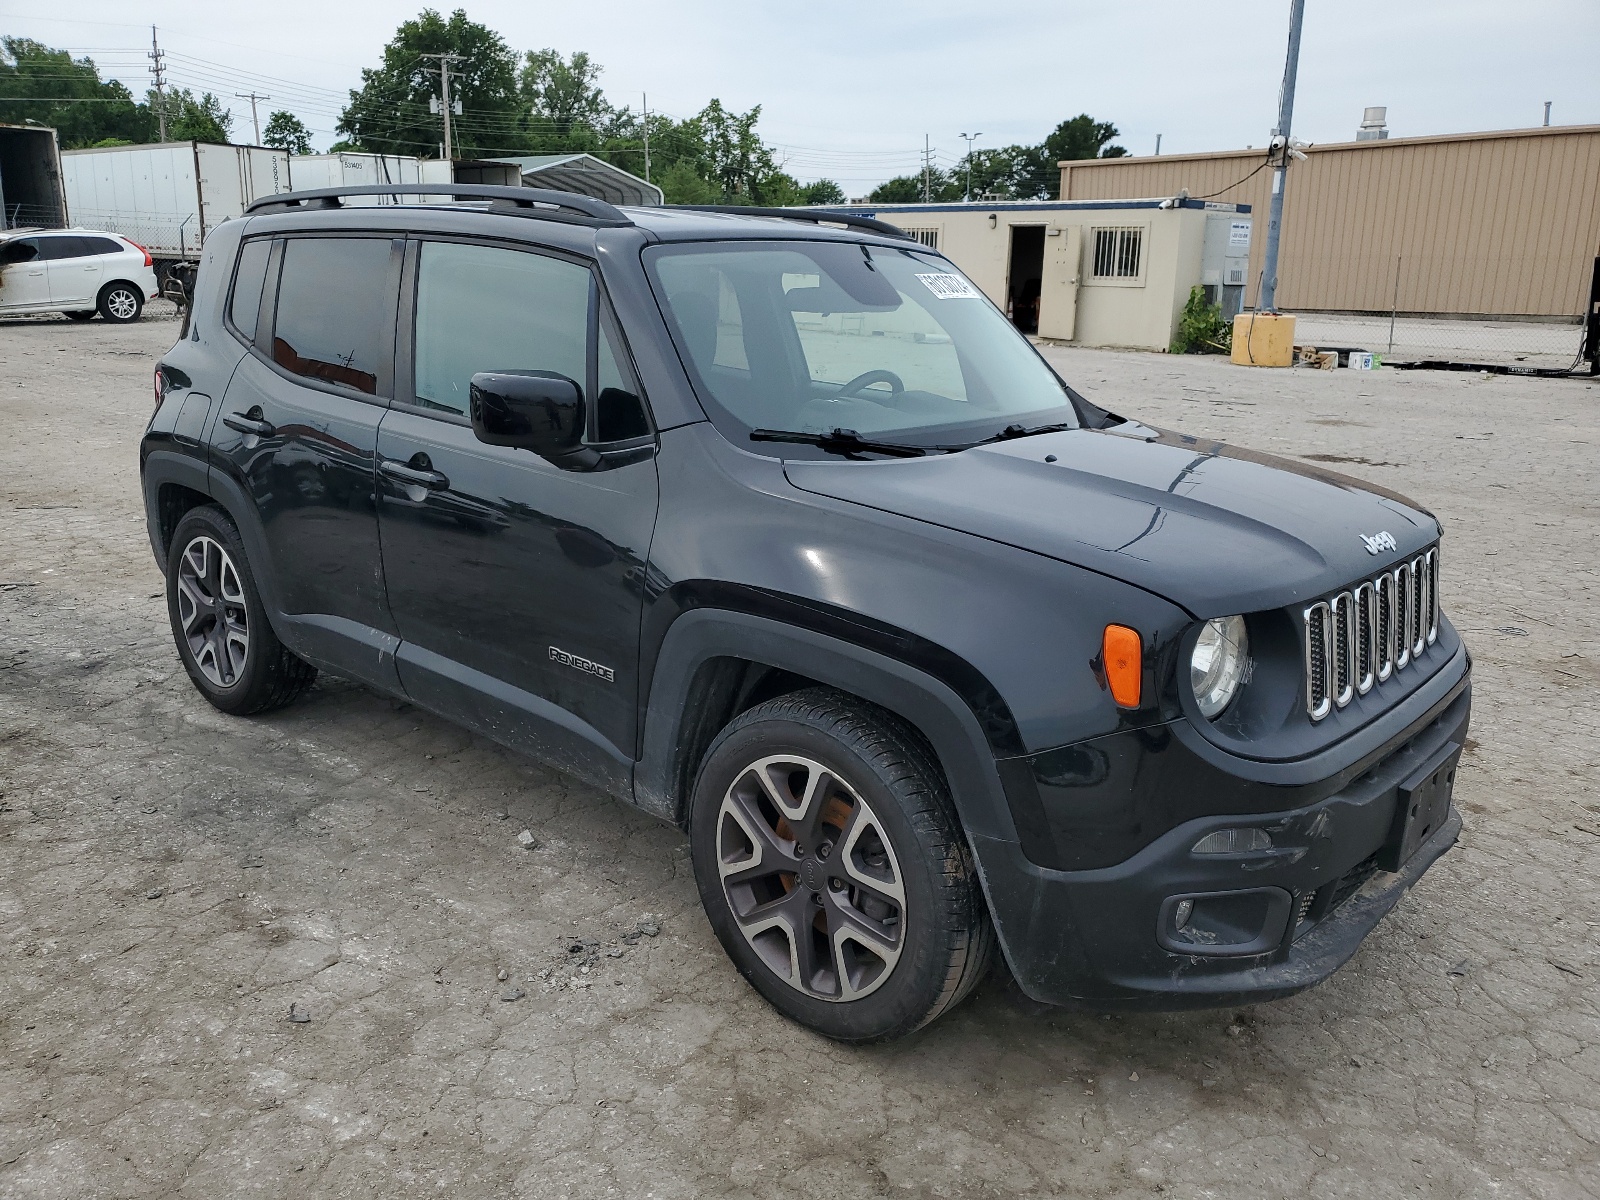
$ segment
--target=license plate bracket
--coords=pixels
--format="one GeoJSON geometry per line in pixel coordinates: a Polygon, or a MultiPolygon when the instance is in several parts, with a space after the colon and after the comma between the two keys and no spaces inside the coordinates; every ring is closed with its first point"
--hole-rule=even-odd
{"type": "Polygon", "coordinates": [[[1441,748],[1398,786],[1394,826],[1389,839],[1378,855],[1378,867],[1389,872],[1399,871],[1412,855],[1447,821],[1458,763],[1462,748],[1459,743],[1451,742],[1441,748]]]}

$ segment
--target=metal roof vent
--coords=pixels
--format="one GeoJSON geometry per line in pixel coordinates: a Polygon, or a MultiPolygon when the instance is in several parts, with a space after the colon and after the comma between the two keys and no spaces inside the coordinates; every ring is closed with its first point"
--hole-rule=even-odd
{"type": "Polygon", "coordinates": [[[1367,107],[1356,135],[1357,141],[1388,139],[1389,133],[1386,124],[1386,107],[1367,107]]]}

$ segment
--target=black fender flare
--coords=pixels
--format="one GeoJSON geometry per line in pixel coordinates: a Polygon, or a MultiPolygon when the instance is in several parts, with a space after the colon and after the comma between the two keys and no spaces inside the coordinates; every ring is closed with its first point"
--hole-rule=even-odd
{"type": "Polygon", "coordinates": [[[990,745],[976,716],[953,688],[923,670],[883,654],[830,635],[745,612],[700,607],[678,616],[661,644],[646,708],[640,758],[635,767],[634,794],[639,806],[665,819],[681,822],[688,800],[679,784],[685,764],[681,760],[692,687],[700,666],[715,658],[740,659],[787,671],[848,692],[889,710],[917,727],[932,745],[948,780],[966,832],[995,840],[1016,842],[1018,834],[990,745]]]}
{"type": "Polygon", "coordinates": [[[282,611],[271,554],[255,504],[234,478],[185,453],[171,450],[152,450],[146,455],[143,465],[143,484],[148,528],[153,551],[164,574],[166,569],[165,547],[160,544],[160,489],[165,484],[177,484],[206,496],[227,512],[238,529],[252,568],[252,575],[270,621],[277,630],[281,624],[276,618],[282,611]]]}

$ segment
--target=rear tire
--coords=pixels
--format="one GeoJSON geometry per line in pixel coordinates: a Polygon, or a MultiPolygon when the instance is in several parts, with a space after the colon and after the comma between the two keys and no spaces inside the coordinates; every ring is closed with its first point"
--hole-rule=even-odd
{"type": "Polygon", "coordinates": [[[772,700],[741,714],[719,734],[705,756],[692,799],[690,833],[696,881],[713,929],[740,973],[782,1014],[832,1039],[861,1043],[899,1038],[933,1021],[961,1001],[984,978],[992,960],[995,937],[972,860],[942,774],[922,740],[896,716],[843,693],[818,687],[772,700]]]}
{"type": "Polygon", "coordinates": [[[97,314],[98,310],[94,309],[86,310],[67,311],[63,314],[72,321],[84,322],[93,319],[97,314]]]}
{"type": "Polygon", "coordinates": [[[139,287],[124,281],[113,281],[101,289],[97,303],[97,310],[103,319],[111,323],[131,323],[139,320],[144,304],[144,298],[139,287]]]}
{"type": "Polygon", "coordinates": [[[317,671],[285,649],[270,626],[236,527],[230,516],[218,506],[204,506],[191,510],[181,519],[173,535],[169,551],[167,583],[169,618],[179,656],[194,686],[217,709],[235,715],[248,715],[269,711],[289,704],[314,683],[317,671]]]}

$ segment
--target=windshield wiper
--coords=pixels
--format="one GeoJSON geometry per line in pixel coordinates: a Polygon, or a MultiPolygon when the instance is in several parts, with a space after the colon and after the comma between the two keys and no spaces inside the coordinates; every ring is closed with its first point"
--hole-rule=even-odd
{"type": "Polygon", "coordinates": [[[1030,428],[1017,424],[1007,426],[1001,432],[971,444],[976,445],[987,444],[1042,434],[1073,430],[1079,427],[1073,424],[1059,423],[1038,426],[1030,428]]]}
{"type": "Polygon", "coordinates": [[[825,433],[808,433],[768,429],[755,429],[748,434],[751,441],[775,442],[818,446],[826,451],[848,455],[854,455],[865,452],[895,457],[921,457],[933,450],[948,451],[948,447],[923,447],[902,443],[865,439],[855,430],[837,427],[825,433]]]}

